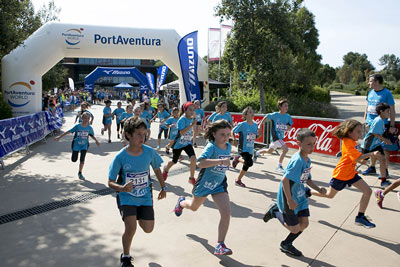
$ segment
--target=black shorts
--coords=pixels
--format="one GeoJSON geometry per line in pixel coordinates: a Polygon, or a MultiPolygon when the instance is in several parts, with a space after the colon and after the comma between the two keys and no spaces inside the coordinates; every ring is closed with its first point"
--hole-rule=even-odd
{"type": "Polygon", "coordinates": [[[332,178],[330,182],[330,186],[334,189],[338,191],[340,191],[346,187],[347,184],[349,187],[356,182],[362,179],[358,174],[354,174],[356,175],[351,179],[346,181],[339,180],[335,178],[332,178]]]}
{"type": "Polygon", "coordinates": [[[161,139],[162,135],[163,131],[164,133],[164,139],[167,139],[168,135],[168,128],[165,128],[159,127],[158,139],[161,139]]]}
{"type": "Polygon", "coordinates": [[[384,151],[381,145],[378,145],[378,146],[371,150],[370,150],[363,148],[362,149],[362,154],[366,154],[370,152],[373,152],[378,151],[383,155],[384,155],[384,151]]]}
{"type": "Polygon", "coordinates": [[[182,150],[184,150],[190,159],[193,156],[195,156],[195,153],[192,145],[191,144],[181,148],[177,149],[173,149],[173,157],[172,161],[176,164],[178,161],[181,154],[182,150]]]}
{"type": "Polygon", "coordinates": [[[203,123],[201,121],[196,121],[198,122],[195,124],[200,125],[203,123]]]}
{"type": "Polygon", "coordinates": [[[78,151],[72,151],[72,155],[71,158],[72,162],[76,162],[77,161],[79,152],[80,152],[80,161],[82,164],[85,160],[85,158],[87,150],[82,150],[78,151]]]}
{"type": "Polygon", "coordinates": [[[283,213],[284,223],[285,221],[288,226],[294,226],[299,224],[299,217],[309,217],[310,215],[309,209],[307,208],[308,209],[300,210],[296,215],[293,210],[288,209],[285,211],[283,213]]]}
{"type": "Polygon", "coordinates": [[[242,169],[242,170],[247,171],[248,171],[248,170],[252,165],[253,167],[253,162],[252,155],[248,152],[243,152],[239,154],[243,157],[244,163],[242,169]]]}
{"type": "Polygon", "coordinates": [[[132,216],[136,216],[137,221],[138,220],[154,220],[154,211],[153,206],[143,206],[123,205],[121,207],[120,203],[118,193],[117,196],[117,205],[121,216],[124,221],[125,217],[132,216]]]}

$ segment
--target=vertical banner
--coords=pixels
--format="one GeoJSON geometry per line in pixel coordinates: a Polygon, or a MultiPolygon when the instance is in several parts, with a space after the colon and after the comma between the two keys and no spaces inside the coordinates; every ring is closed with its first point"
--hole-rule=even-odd
{"type": "Polygon", "coordinates": [[[178,47],[178,52],[181,68],[184,86],[187,100],[192,102],[196,100],[201,100],[199,83],[198,80],[197,72],[198,58],[197,31],[185,35],[179,42],[178,47]]]}
{"type": "Polygon", "coordinates": [[[223,56],[228,35],[229,35],[232,28],[232,26],[226,25],[221,25],[221,50],[220,54],[221,58],[223,56]]]}
{"type": "Polygon", "coordinates": [[[160,89],[160,88],[163,84],[166,78],[167,73],[168,71],[168,67],[165,65],[161,66],[157,69],[157,93],[160,89]]]}
{"type": "Polygon", "coordinates": [[[145,72],[149,85],[152,92],[153,93],[155,93],[154,78],[153,74],[149,73],[146,72],[146,74],[145,72]]]}
{"type": "Polygon", "coordinates": [[[221,32],[219,28],[209,28],[208,35],[208,61],[215,61],[219,60],[220,54],[220,38],[221,32]]]}
{"type": "Polygon", "coordinates": [[[72,78],[68,78],[69,84],[70,89],[73,91],[75,90],[74,83],[73,79],[72,78]]]}

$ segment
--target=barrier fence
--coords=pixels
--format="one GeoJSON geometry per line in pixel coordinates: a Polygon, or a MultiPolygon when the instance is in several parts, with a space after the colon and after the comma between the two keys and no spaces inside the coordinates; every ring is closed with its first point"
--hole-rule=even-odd
{"type": "Polygon", "coordinates": [[[19,117],[12,118],[10,119],[0,120],[0,135],[1,139],[0,144],[0,163],[2,168],[4,168],[4,164],[3,159],[4,157],[22,149],[25,149],[29,154],[29,145],[44,139],[47,135],[62,126],[64,114],[62,108],[58,107],[56,110],[56,117],[50,111],[44,111],[19,117]]]}

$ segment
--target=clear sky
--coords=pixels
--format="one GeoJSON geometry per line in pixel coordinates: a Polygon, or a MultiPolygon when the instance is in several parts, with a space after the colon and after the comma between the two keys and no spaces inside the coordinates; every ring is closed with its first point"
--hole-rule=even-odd
{"type": "MultiPolygon", "coordinates": [[[[396,0],[305,0],[305,5],[315,16],[316,26],[319,32],[320,45],[317,52],[322,55],[322,63],[337,67],[343,65],[342,56],[351,51],[367,54],[368,58],[377,69],[382,69],[378,64],[379,58],[385,54],[393,54],[400,57],[400,1],[396,0]]],[[[219,18],[214,17],[214,7],[220,2],[216,0],[120,0],[55,0],[56,6],[62,8],[59,16],[60,22],[79,24],[87,24],[144,28],[165,28],[174,29],[182,36],[195,30],[199,30],[199,53],[201,57],[207,54],[208,27],[219,27],[219,18]]],[[[49,0],[32,0],[36,10],[49,0]]]]}

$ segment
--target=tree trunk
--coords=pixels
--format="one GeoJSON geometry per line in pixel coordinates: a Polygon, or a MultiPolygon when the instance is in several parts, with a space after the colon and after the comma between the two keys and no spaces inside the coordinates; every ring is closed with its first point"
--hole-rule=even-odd
{"type": "Polygon", "coordinates": [[[266,108],[264,94],[264,90],[262,80],[258,74],[258,70],[257,73],[257,81],[260,97],[260,105],[261,113],[264,114],[266,113],[266,108]]]}

